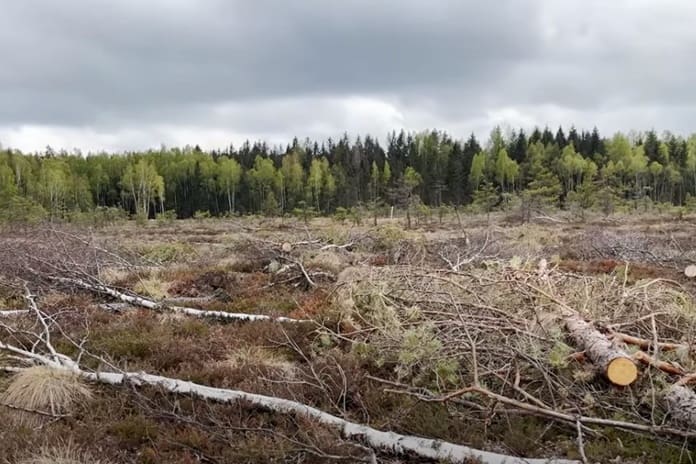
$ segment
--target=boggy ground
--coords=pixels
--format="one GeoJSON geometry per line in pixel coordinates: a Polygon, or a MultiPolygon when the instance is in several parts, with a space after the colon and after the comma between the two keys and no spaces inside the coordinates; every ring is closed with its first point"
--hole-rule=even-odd
{"type": "MultiPolygon", "coordinates": [[[[406,231],[402,220],[380,220],[378,227],[315,219],[308,224],[286,219],[191,220],[141,225],[129,222],[96,229],[45,226],[2,231],[0,310],[25,309],[25,284],[37,297],[37,303],[55,324],[53,343],[57,350],[79,360],[84,369],[142,371],[213,386],[291,399],[377,429],[439,439],[514,456],[587,458],[587,462],[693,462],[694,439],[660,431],[653,433],[595,424],[584,424],[579,445],[576,425],[525,408],[524,403],[567,414],[688,430],[684,424],[675,424],[660,396],[679,377],[645,365],[637,382],[623,389],[612,385],[589,363],[573,356],[579,350],[564,331],[558,303],[572,307],[603,330],[610,325],[639,338],[690,345],[696,314],[693,303],[694,282],[683,275],[683,267],[696,261],[696,240],[690,220],[627,218],[580,223],[511,224],[495,216],[428,222],[406,231]],[[163,303],[155,310],[125,304],[107,296],[56,280],[60,277],[91,277],[108,286],[163,303]],[[171,304],[215,311],[304,319],[304,323],[246,322],[192,317],[167,310],[171,304]],[[443,400],[445,396],[474,384],[524,404],[507,403],[471,391],[443,400]]],[[[0,462],[141,463],[392,462],[429,462],[417,457],[370,449],[358,440],[347,440],[336,430],[303,417],[271,412],[240,403],[218,404],[149,387],[89,385],[90,395],[61,410],[35,412],[8,403],[0,393],[0,462]]],[[[36,323],[30,316],[1,321],[5,339],[24,344],[36,323]]],[[[660,353],[661,359],[679,366],[685,375],[696,370],[690,349],[660,353]]],[[[16,373],[0,374],[0,392],[10,386],[16,373]]],[[[18,366],[7,353],[0,355],[0,366],[18,366]]]]}

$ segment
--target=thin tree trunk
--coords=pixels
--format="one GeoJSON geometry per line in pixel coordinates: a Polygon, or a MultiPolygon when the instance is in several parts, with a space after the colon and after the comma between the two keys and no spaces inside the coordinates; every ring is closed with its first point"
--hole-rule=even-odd
{"type": "Polygon", "coordinates": [[[637,379],[638,369],[631,357],[624,351],[615,346],[608,338],[595,329],[592,325],[576,315],[573,316],[566,318],[566,326],[571,336],[585,352],[586,356],[593,362],[606,378],[616,385],[623,386],[629,385],[637,379]]]}

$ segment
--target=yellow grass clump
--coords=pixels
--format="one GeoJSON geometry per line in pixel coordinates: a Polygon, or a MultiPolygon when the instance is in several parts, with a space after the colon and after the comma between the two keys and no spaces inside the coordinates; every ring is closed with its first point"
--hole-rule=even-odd
{"type": "Polygon", "coordinates": [[[27,369],[15,375],[5,391],[0,396],[0,401],[12,409],[12,417],[22,424],[27,425],[35,425],[45,418],[46,414],[59,415],[69,414],[78,403],[91,399],[92,395],[90,390],[78,376],[74,373],[43,366],[36,366],[27,369]]]}
{"type": "Polygon", "coordinates": [[[133,290],[140,295],[158,300],[161,300],[169,296],[167,290],[170,284],[164,281],[157,275],[153,275],[147,278],[142,279],[134,286],[133,290]]]}
{"type": "Polygon", "coordinates": [[[82,451],[74,444],[70,441],[54,446],[48,446],[42,447],[38,452],[18,462],[21,464],[107,464],[106,461],[96,459],[88,453],[82,451]]]}
{"type": "Polygon", "coordinates": [[[295,368],[294,364],[286,359],[281,355],[262,347],[251,345],[253,346],[242,347],[234,350],[222,364],[234,369],[249,365],[254,366],[263,367],[270,370],[289,377],[293,377],[295,373],[295,368]]]}

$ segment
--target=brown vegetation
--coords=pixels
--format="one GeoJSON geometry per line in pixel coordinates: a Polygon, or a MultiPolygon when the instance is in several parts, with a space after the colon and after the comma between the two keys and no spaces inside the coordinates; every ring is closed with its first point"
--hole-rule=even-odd
{"type": "MultiPolygon", "coordinates": [[[[26,310],[0,318],[0,368],[10,372],[0,375],[0,454],[9,462],[135,462],[139,463],[246,462],[436,462],[414,449],[405,451],[379,445],[367,435],[351,435],[341,426],[327,426],[320,417],[265,407],[251,400],[215,402],[172,391],[167,385],[139,381],[140,372],[235,392],[290,400],[353,424],[365,424],[373,430],[441,440],[445,447],[463,445],[504,455],[595,462],[691,462],[696,399],[692,389],[696,360],[692,344],[696,320],[691,282],[682,271],[693,245],[676,226],[656,224],[621,243],[621,223],[599,235],[583,227],[477,225],[463,231],[451,223],[406,233],[395,225],[338,230],[329,222],[269,224],[244,220],[169,227],[149,225],[142,234],[130,234],[129,226],[100,229],[90,236],[79,230],[37,228],[28,234],[0,237],[0,310],[26,310]],[[129,380],[123,385],[99,385],[99,373],[124,374],[129,380]],[[268,317],[257,319],[214,318],[215,312],[268,317]],[[131,297],[130,304],[111,310],[116,294],[131,297]],[[635,243],[655,244],[645,252],[637,252],[635,243]],[[674,241],[658,240],[669,227],[674,241]]],[[[496,462],[485,452],[483,462],[496,462]]]]}

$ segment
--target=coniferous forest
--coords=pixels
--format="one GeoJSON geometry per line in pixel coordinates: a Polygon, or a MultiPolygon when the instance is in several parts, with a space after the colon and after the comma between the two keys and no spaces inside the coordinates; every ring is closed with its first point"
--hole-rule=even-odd
{"type": "Polygon", "coordinates": [[[646,132],[603,136],[596,130],[559,129],[554,132],[547,128],[530,131],[494,129],[487,140],[479,140],[473,135],[461,140],[441,131],[391,133],[382,142],[371,136],[343,137],[338,140],[294,140],[284,148],[271,148],[265,142],[245,143],[241,146],[205,152],[197,146],[122,153],[69,153],[48,148],[42,153],[27,154],[11,149],[0,150],[0,215],[5,219],[70,218],[76,215],[97,211],[117,216],[133,215],[143,218],[161,215],[179,218],[217,216],[233,214],[335,214],[359,208],[378,212],[392,206],[399,208],[451,208],[466,207],[483,211],[520,207],[525,210],[555,208],[597,209],[610,214],[619,204],[628,209],[656,203],[689,206],[696,193],[696,134],[687,138],[669,133],[646,132]]]}

